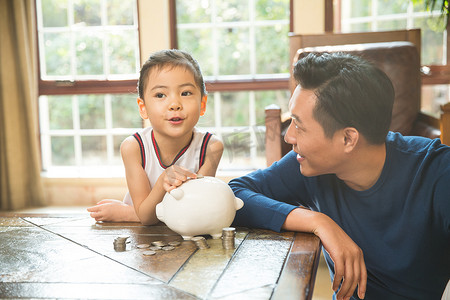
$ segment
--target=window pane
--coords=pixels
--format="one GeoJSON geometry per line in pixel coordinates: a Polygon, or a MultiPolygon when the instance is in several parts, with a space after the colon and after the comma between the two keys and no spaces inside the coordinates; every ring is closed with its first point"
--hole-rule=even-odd
{"type": "Polygon", "coordinates": [[[204,28],[202,29],[178,29],[178,43],[179,49],[185,50],[192,54],[193,57],[198,60],[203,74],[205,76],[214,76],[214,64],[213,49],[212,32],[210,28],[204,28]],[[197,41],[194,43],[191,41],[197,41]]]}
{"type": "Polygon", "coordinates": [[[76,45],[77,71],[77,75],[98,75],[103,74],[103,53],[102,40],[100,35],[97,33],[82,32],[77,34],[76,45]]]}
{"type": "Polygon", "coordinates": [[[219,39],[222,41],[219,45],[219,75],[233,75],[250,74],[249,39],[249,30],[246,28],[228,28],[219,30],[219,39]]]}
{"type": "Polygon", "coordinates": [[[215,0],[218,5],[217,10],[217,22],[228,22],[247,21],[249,18],[249,2],[240,0],[215,0]]]}
{"type": "Polygon", "coordinates": [[[280,107],[282,113],[288,111],[288,105],[290,97],[290,92],[286,90],[278,90],[274,91],[263,91],[255,92],[256,104],[255,103],[256,111],[256,125],[265,125],[265,108],[270,105],[274,104],[280,107]]]}
{"type": "Polygon", "coordinates": [[[74,137],[64,137],[66,136],[61,137],[57,137],[51,137],[52,164],[56,166],[70,166],[75,165],[74,137]]]}
{"type": "Polygon", "coordinates": [[[221,93],[221,99],[222,103],[221,110],[222,126],[249,126],[249,92],[235,92],[233,93],[221,93]]]}
{"type": "Polygon", "coordinates": [[[68,26],[67,17],[67,1],[53,0],[42,0],[43,27],[63,27],[68,26]]]}
{"type": "MultiPolygon", "coordinates": [[[[44,18],[37,23],[46,25],[38,27],[41,64],[41,73],[44,80],[66,80],[70,79],[83,80],[103,80],[109,78],[109,75],[125,75],[120,78],[136,79],[139,71],[139,43],[137,25],[136,0],[97,0],[93,1],[87,0],[60,1],[54,0],[42,0],[41,4],[42,14],[37,14],[38,18],[44,18]],[[58,11],[62,16],[53,17],[53,10],[58,11]],[[73,14],[67,21],[67,11],[73,14]],[[54,26],[51,28],[45,27],[49,25],[54,26]]],[[[114,76],[115,80],[119,76],[114,76]]]]}
{"type": "Polygon", "coordinates": [[[408,9],[409,1],[401,0],[378,0],[378,4],[377,6],[379,15],[385,15],[403,13],[408,9]]]}
{"type": "Polygon", "coordinates": [[[134,4],[132,1],[114,0],[107,0],[107,5],[108,25],[133,25],[134,4]]]}
{"type": "Polygon", "coordinates": [[[101,5],[100,0],[74,0],[74,20],[75,24],[79,23],[79,25],[96,26],[101,26],[101,5]]]}
{"type": "Polygon", "coordinates": [[[249,129],[247,128],[240,131],[238,130],[232,133],[228,133],[223,136],[224,149],[223,158],[224,162],[226,162],[230,164],[241,165],[249,164],[250,163],[245,161],[250,159],[250,146],[252,143],[250,133],[246,132],[249,129]]]}
{"type": "Polygon", "coordinates": [[[190,23],[202,23],[211,22],[211,0],[189,0],[187,1],[177,1],[176,5],[177,15],[177,24],[190,23]]]}
{"type": "Polygon", "coordinates": [[[422,46],[421,57],[421,64],[424,65],[431,64],[431,65],[435,64],[440,65],[445,63],[444,58],[444,33],[440,31],[433,31],[428,25],[433,23],[438,18],[418,18],[414,20],[414,24],[417,28],[421,28],[422,41],[421,42],[422,46]]]}
{"type": "Polygon", "coordinates": [[[256,9],[255,11],[257,20],[278,20],[289,19],[289,0],[257,0],[256,5],[256,9]]]}
{"type": "Polygon", "coordinates": [[[91,95],[79,95],[78,98],[80,118],[80,129],[98,129],[105,128],[105,109],[103,96],[91,95]]]}
{"type": "Polygon", "coordinates": [[[111,95],[112,115],[113,128],[138,128],[142,127],[142,120],[140,117],[136,100],[137,96],[125,95],[111,95]]]}
{"type": "Polygon", "coordinates": [[[401,20],[392,20],[382,21],[378,22],[378,30],[383,31],[394,30],[398,30],[405,29],[407,24],[406,18],[401,20]]]}
{"type": "Polygon", "coordinates": [[[277,25],[273,27],[272,26],[256,27],[256,66],[258,74],[285,73],[289,73],[289,54],[285,48],[289,44],[288,37],[289,25],[277,25]]]}
{"type": "Polygon", "coordinates": [[[81,136],[82,152],[82,165],[104,165],[107,159],[106,150],[106,136],[81,136]]]}
{"type": "Polygon", "coordinates": [[[213,93],[209,94],[208,93],[208,97],[205,114],[201,116],[198,123],[198,127],[215,127],[215,109],[214,94],[213,93]]]}
{"type": "Polygon", "coordinates": [[[350,0],[346,1],[344,0],[343,3],[343,7],[345,7],[345,17],[359,17],[370,16],[372,13],[372,0],[350,0]]]}
{"type": "Polygon", "coordinates": [[[135,51],[134,43],[130,43],[130,39],[132,41],[136,40],[136,32],[129,30],[131,31],[126,31],[111,33],[109,36],[109,46],[108,46],[110,69],[110,74],[130,74],[138,72],[134,53],[135,51]]]}
{"type": "Polygon", "coordinates": [[[440,118],[440,112],[441,114],[440,106],[445,104],[449,102],[450,98],[450,94],[449,85],[424,85],[422,87],[421,110],[437,118],[440,118]]]}
{"type": "Polygon", "coordinates": [[[121,143],[129,136],[125,135],[118,135],[113,137],[114,151],[113,164],[117,165],[121,165],[123,163],[122,160],[120,150],[121,143]]]}
{"type": "Polygon", "coordinates": [[[43,51],[45,51],[45,69],[43,67],[41,70],[42,76],[45,77],[46,75],[50,76],[67,75],[71,73],[70,62],[70,55],[71,55],[69,46],[70,40],[70,35],[67,33],[44,33],[44,47],[43,51]],[[45,70],[45,74],[43,71],[45,70]]]}
{"type": "Polygon", "coordinates": [[[49,126],[51,130],[64,129],[73,129],[72,104],[72,96],[48,96],[49,122],[50,122],[49,126]]]}

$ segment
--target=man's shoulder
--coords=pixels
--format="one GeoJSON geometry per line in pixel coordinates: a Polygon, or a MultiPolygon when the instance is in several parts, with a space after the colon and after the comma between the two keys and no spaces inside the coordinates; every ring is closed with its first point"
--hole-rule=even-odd
{"type": "Polygon", "coordinates": [[[399,151],[405,153],[411,153],[417,155],[426,154],[432,152],[437,151],[445,155],[450,156],[450,147],[441,143],[440,139],[430,139],[425,137],[415,136],[404,136],[397,132],[389,132],[386,139],[386,143],[388,150],[394,150],[399,151]]]}

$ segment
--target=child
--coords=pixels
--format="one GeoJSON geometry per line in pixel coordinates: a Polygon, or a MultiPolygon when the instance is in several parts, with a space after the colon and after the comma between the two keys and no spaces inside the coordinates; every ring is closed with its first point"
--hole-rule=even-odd
{"type": "Polygon", "coordinates": [[[161,202],[166,192],[177,187],[190,178],[198,178],[196,173],[206,176],[215,176],[218,165],[223,152],[223,143],[216,137],[208,133],[202,133],[194,127],[205,111],[207,99],[204,81],[198,63],[188,53],[178,50],[165,50],[153,53],[144,64],[140,72],[138,87],[139,96],[137,100],[140,115],[144,119],[149,119],[151,126],[140,131],[124,140],[121,145],[121,153],[125,168],[128,192],[123,201],[106,199],[87,209],[97,221],[105,221],[122,222],[131,221],[140,222],[146,225],[154,224],[158,222],[155,211],[156,205],[161,202]]]}

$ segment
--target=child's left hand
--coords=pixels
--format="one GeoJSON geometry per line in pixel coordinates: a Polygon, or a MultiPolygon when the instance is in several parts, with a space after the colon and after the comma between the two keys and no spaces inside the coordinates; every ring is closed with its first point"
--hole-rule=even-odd
{"type": "Polygon", "coordinates": [[[191,178],[197,178],[197,174],[194,173],[180,166],[176,165],[172,165],[164,171],[164,177],[163,186],[166,191],[169,192],[174,189],[181,185],[184,182],[191,178]]]}

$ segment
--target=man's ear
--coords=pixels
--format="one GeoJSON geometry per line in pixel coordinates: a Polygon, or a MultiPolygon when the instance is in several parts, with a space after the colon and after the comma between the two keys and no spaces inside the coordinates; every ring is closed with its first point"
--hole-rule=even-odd
{"type": "Polygon", "coordinates": [[[202,97],[200,111],[200,116],[203,116],[205,114],[207,101],[207,95],[205,95],[202,97]]]}
{"type": "Polygon", "coordinates": [[[139,112],[142,119],[148,119],[148,115],[146,109],[144,100],[138,97],[137,99],[137,103],[139,108],[139,112]]]}
{"type": "Polygon", "coordinates": [[[358,143],[359,139],[359,131],[353,127],[347,127],[343,129],[343,139],[344,151],[348,153],[349,153],[355,148],[358,143]]]}

